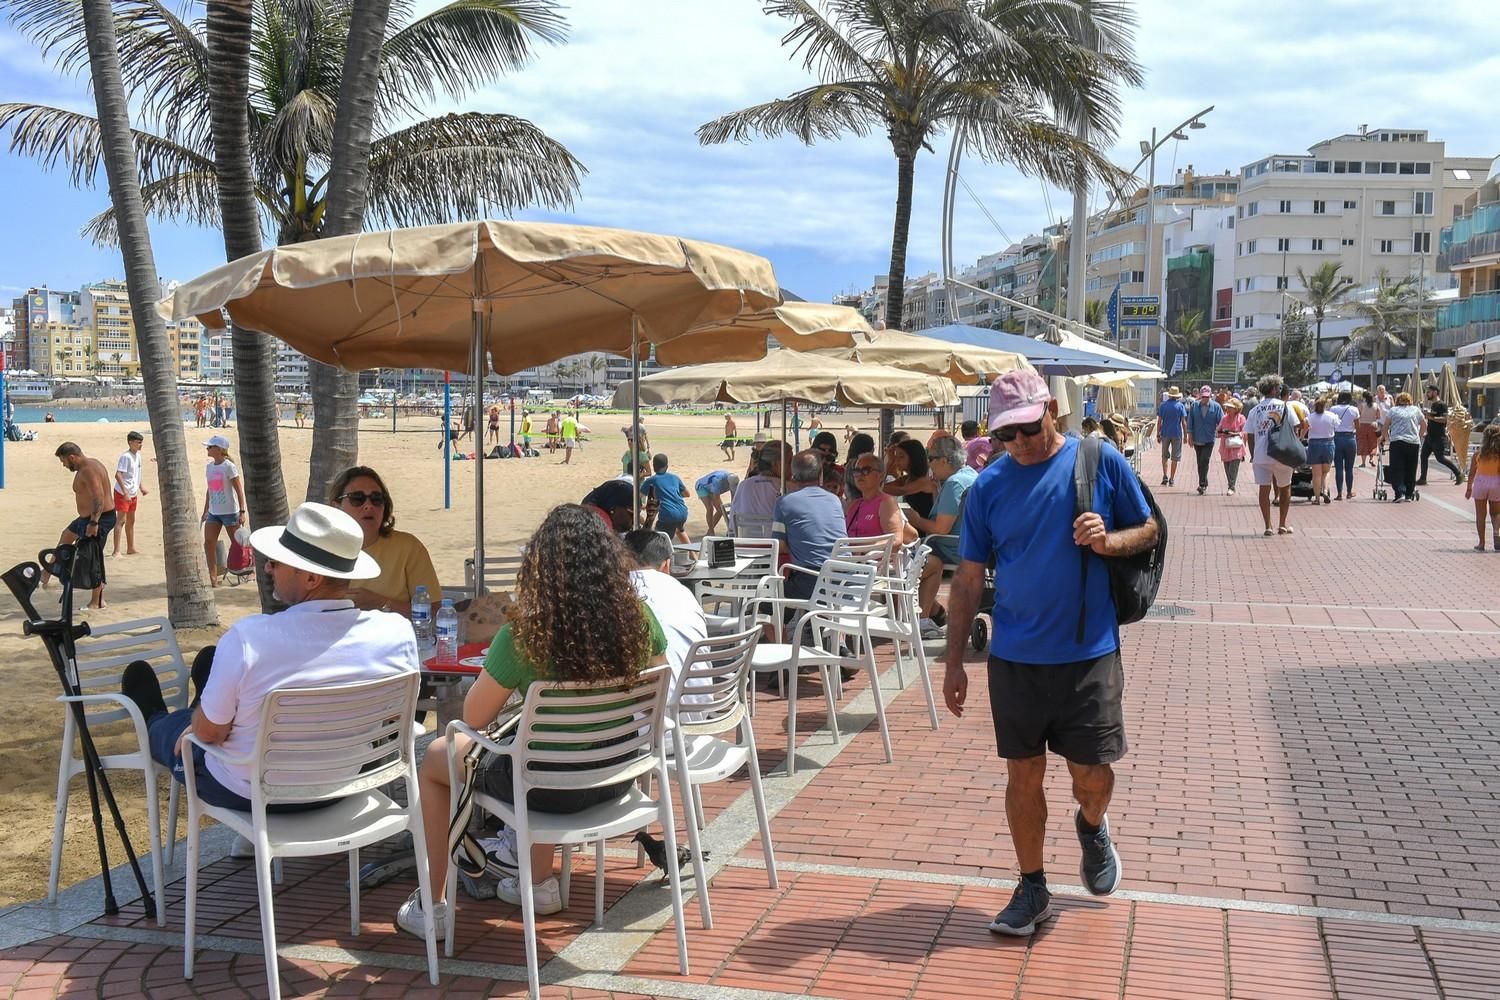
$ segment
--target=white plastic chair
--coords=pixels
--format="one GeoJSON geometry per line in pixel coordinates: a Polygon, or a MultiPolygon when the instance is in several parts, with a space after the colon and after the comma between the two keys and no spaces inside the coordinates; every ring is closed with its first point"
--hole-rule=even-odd
{"type": "Polygon", "coordinates": [[[432,898],[420,804],[411,718],[415,710],[419,678],[414,672],[376,680],[320,687],[291,687],[272,691],[263,702],[256,748],[247,758],[230,758],[221,747],[200,742],[189,729],[179,744],[185,761],[195,745],[223,763],[251,768],[251,811],[245,812],[203,803],[197,796],[195,768],[185,767],[188,809],[184,976],[193,977],[200,818],[208,815],[253,842],[269,997],[280,998],[273,905],[271,859],[348,852],[351,935],[359,934],[359,850],[406,830],[411,831],[423,913],[428,915],[425,934],[430,983],[437,985],[438,974],[432,898]],[[378,790],[396,778],[404,778],[408,801],[403,807],[378,790]],[[268,812],[268,805],[328,801],[325,807],[299,812],[268,812]]]}
{"type": "Polygon", "coordinates": [[[703,823],[699,785],[722,781],[747,768],[756,810],[770,888],[779,885],[753,727],[747,710],[750,667],[761,629],[753,628],[736,634],[696,641],[690,649],[668,708],[668,727],[673,731],[673,746],[666,768],[678,779],[693,861],[703,927],[710,930],[713,926],[707,879],[700,840],[703,823]],[[737,729],[739,742],[731,742],[725,735],[737,729]]]}
{"type": "Polygon", "coordinates": [[[148,829],[151,840],[151,865],[158,924],[165,925],[163,850],[169,865],[175,853],[175,839],[179,810],[179,789],[169,769],[151,760],[146,722],[135,703],[119,692],[124,667],[137,659],[148,662],[156,674],[169,711],[185,708],[189,702],[189,668],[184,661],[172,627],[165,618],[151,618],[95,627],[76,643],[79,697],[59,696],[57,700],[64,705],[64,723],[60,755],[52,853],[48,887],[48,901],[56,900],[71,780],[85,770],[81,749],[75,751],[76,723],[70,703],[76,700],[84,706],[91,733],[98,734],[100,727],[128,720],[134,729],[138,748],[130,752],[99,756],[104,769],[140,771],[145,779],[148,829]],[[160,823],[157,781],[164,777],[169,785],[169,825],[164,831],[160,823]]]}
{"type": "MultiPolygon", "coordinates": [[[[515,591],[517,574],[524,557],[520,554],[487,554],[484,559],[483,576],[484,589],[488,592],[515,591]]],[[[465,588],[472,594],[477,592],[475,559],[471,556],[464,561],[464,574],[465,588]]]]}
{"type": "MultiPolygon", "coordinates": [[[[731,578],[705,580],[698,584],[695,592],[703,602],[717,608],[727,606],[729,611],[705,611],[705,619],[709,635],[723,635],[741,628],[745,601],[754,597],[761,591],[761,581],[766,577],[775,575],[779,544],[776,540],[768,538],[734,538],[736,557],[748,557],[751,561],[742,572],[731,578]]],[[[714,538],[703,538],[703,551],[710,551],[714,538]]]]}
{"type": "MultiPolygon", "coordinates": [[[[885,616],[872,616],[868,621],[868,632],[871,638],[884,638],[891,642],[897,670],[897,684],[905,688],[903,669],[905,658],[903,647],[910,648],[928,705],[932,730],[938,730],[939,722],[927,659],[920,631],[920,611],[918,605],[918,590],[923,569],[932,552],[927,545],[917,544],[904,555],[905,571],[899,578],[889,578],[880,584],[877,595],[884,597],[889,613],[885,616]]],[[[871,674],[872,690],[879,697],[876,678],[871,674]]]]}
{"type": "MultiPolygon", "coordinates": [[[[673,813],[664,752],[665,712],[671,673],[665,666],[645,671],[636,680],[587,683],[537,681],[528,686],[522,710],[506,726],[515,736],[502,744],[455,720],[446,728],[450,740],[461,732],[493,753],[510,757],[514,776],[513,805],[476,789],[471,801],[515,830],[525,950],[531,996],[540,995],[530,846],[535,842],[562,845],[561,898],[566,908],[569,898],[571,845],[595,843],[595,924],[604,922],[605,839],[660,824],[665,844],[681,971],[686,976],[689,968],[673,813]],[[539,812],[526,804],[531,789],[593,789],[623,782],[633,783],[619,798],[570,814],[539,812]],[[655,799],[633,782],[645,775],[655,775],[655,799]]],[[[457,870],[450,865],[446,895],[450,908],[444,952],[451,957],[458,909],[457,870]]],[[[456,754],[448,754],[453,811],[464,784],[456,754]]]]}
{"type": "Polygon", "coordinates": [[[787,775],[795,774],[797,673],[801,666],[813,666],[821,674],[827,706],[829,726],[835,745],[839,740],[836,710],[837,668],[847,662],[869,671],[887,762],[893,759],[868,626],[872,616],[871,597],[876,575],[875,563],[829,560],[821,568],[809,599],[757,598],[756,603],[777,609],[790,608],[799,611],[785,642],[759,643],[752,657],[752,669],[760,673],[787,671],[788,727],[787,775]],[[842,639],[850,639],[857,646],[853,654],[845,657],[835,645],[842,639]]]}

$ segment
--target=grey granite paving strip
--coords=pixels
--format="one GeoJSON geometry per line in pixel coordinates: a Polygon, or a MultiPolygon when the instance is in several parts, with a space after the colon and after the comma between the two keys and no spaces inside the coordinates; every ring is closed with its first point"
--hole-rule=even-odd
{"type": "MultiPolygon", "coordinates": [[[[1495,934],[1500,933],[1500,921],[1490,921],[1400,914],[1252,900],[1243,900],[1137,890],[1121,889],[1111,895],[1111,899],[1211,908],[1232,911],[1301,916],[1346,921],[1495,934]]],[[[784,861],[778,861],[778,868],[790,872],[837,875],[873,879],[1013,890],[1017,883],[1015,879],[972,876],[845,865],[784,861]]],[[[1096,899],[1082,886],[1048,881],[1048,888],[1055,895],[1096,899]]],[[[764,861],[754,858],[734,858],[728,864],[741,868],[764,868],[764,861]]]]}

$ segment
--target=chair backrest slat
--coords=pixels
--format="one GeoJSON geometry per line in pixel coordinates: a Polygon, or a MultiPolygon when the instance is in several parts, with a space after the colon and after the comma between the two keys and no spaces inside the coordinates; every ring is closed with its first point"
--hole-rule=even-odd
{"type": "Polygon", "coordinates": [[[831,559],[820,568],[810,602],[814,608],[821,610],[848,611],[865,611],[868,607],[877,569],[873,563],[831,559]]]}
{"type": "Polygon", "coordinates": [[[885,535],[855,538],[843,538],[835,541],[829,558],[850,562],[869,562],[875,565],[877,574],[885,576],[888,572],[896,537],[890,533],[885,535]]]}
{"type": "MultiPolygon", "coordinates": [[[[189,673],[171,625],[164,617],[134,620],[91,628],[91,633],[76,642],[77,675],[80,691],[85,694],[119,692],[124,667],[137,660],[147,661],[156,673],[169,709],[185,708],[189,699],[188,683],[189,673]]],[[[124,708],[89,707],[90,726],[105,725],[129,718],[124,708]]]]}
{"type": "MultiPolygon", "coordinates": [[[[487,554],[484,559],[483,580],[487,591],[514,591],[518,572],[524,557],[519,554],[512,555],[508,554],[503,555],[487,554]]],[[[475,586],[474,558],[472,556],[464,562],[465,584],[472,591],[475,586]]]]}
{"type": "Polygon", "coordinates": [[[409,754],[419,677],[415,672],[375,680],[316,687],[291,687],[271,691],[262,706],[252,785],[267,802],[308,801],[337,798],[383,785],[407,772],[404,754],[409,754]]]}
{"type": "Polygon", "coordinates": [[[746,692],[753,654],[761,632],[758,627],[735,634],[695,641],[689,650],[672,697],[671,712],[676,719],[678,731],[688,735],[717,735],[737,728],[744,717],[746,692]]]}
{"type": "Polygon", "coordinates": [[[603,787],[638,778],[658,765],[670,671],[658,666],[628,681],[578,682],[537,681],[528,687],[515,738],[516,744],[526,748],[516,767],[528,787],[572,789],[603,787]]]}

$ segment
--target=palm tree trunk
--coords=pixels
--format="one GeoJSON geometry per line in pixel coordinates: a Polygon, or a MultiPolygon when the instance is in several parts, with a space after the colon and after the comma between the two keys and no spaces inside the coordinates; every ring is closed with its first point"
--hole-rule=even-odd
{"type": "MultiPolygon", "coordinates": [[[[353,6],[334,129],[326,209],[320,235],[345,235],[361,231],[368,198],[369,139],[373,128],[374,102],[381,49],[386,34],[390,5],[389,0],[366,0],[353,6]]],[[[314,403],[313,451],[310,458],[307,500],[325,501],[332,481],[342,470],[358,462],[358,375],[310,360],[309,377],[314,403]]]]}
{"type": "MultiPolygon", "coordinates": [[[[904,283],[914,179],[915,151],[904,151],[898,146],[896,152],[898,167],[898,186],[887,287],[885,323],[887,329],[901,330],[904,317],[904,283]]],[[[894,429],[894,409],[881,408],[879,427],[879,445],[883,447],[889,440],[894,429]]]]}
{"type": "Polygon", "coordinates": [[[116,217],[127,285],[135,322],[145,393],[157,460],[159,494],[161,498],[168,617],[175,627],[205,627],[218,623],[217,607],[207,579],[193,486],[188,466],[185,429],[178,403],[176,374],[164,320],[156,309],[160,289],[138,180],[137,163],[120,67],[113,14],[109,0],[84,0],[82,7],[103,158],[116,217]]]}
{"type": "MultiPolygon", "coordinates": [[[[215,69],[209,80],[218,198],[227,259],[232,261],[261,251],[260,219],[255,196],[256,183],[249,155],[248,105],[251,31],[251,0],[208,0],[206,15],[207,44],[215,69]]],[[[234,326],[231,335],[236,406],[239,412],[240,448],[249,518],[252,527],[285,524],[289,511],[282,469],[275,396],[276,345],[271,337],[234,326]]],[[[263,611],[270,612],[279,606],[261,556],[257,555],[259,596],[263,611]]]]}

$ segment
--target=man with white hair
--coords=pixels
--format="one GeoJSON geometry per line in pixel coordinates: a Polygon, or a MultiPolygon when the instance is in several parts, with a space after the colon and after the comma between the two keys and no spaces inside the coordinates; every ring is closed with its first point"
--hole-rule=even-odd
{"type": "MultiPolygon", "coordinates": [[[[249,758],[256,749],[262,702],[275,689],[361,682],[417,671],[420,665],[412,624],[399,614],[359,609],[348,596],[350,581],[374,579],[380,573],[377,562],[363,550],[363,530],[347,512],[319,503],[303,503],[284,526],[265,527],[251,533],[251,546],[264,556],[277,598],[289,606],[281,613],[250,615],[233,624],[208,657],[200,654],[192,672],[197,694],[191,707],[168,713],[156,673],[146,661],[131,662],[123,673],[122,692],[139,706],[146,722],[152,759],[171,769],[175,780],[184,782],[184,763],[178,755],[178,741],[188,728],[202,742],[221,746],[229,757],[249,758]]],[[[251,767],[208,758],[195,746],[193,760],[198,796],[208,804],[245,811],[251,809],[251,767]]],[[[294,811],[299,804],[285,804],[271,810],[294,811]]],[[[315,802],[301,808],[317,808],[327,802],[315,802]]]]}

